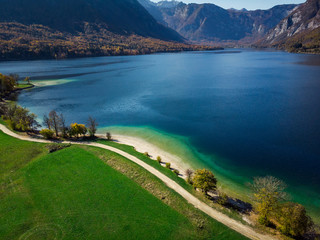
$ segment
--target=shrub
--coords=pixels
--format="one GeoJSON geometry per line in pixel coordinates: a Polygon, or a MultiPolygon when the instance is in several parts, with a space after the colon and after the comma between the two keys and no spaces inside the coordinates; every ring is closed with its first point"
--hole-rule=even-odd
{"type": "Polygon", "coordinates": [[[227,194],[223,193],[220,193],[218,199],[217,198],[217,203],[224,206],[228,203],[228,198],[227,194]]]}
{"type": "Polygon", "coordinates": [[[147,157],[150,157],[148,152],[146,152],[143,154],[147,157]]]}
{"type": "Polygon", "coordinates": [[[52,143],[54,144],[50,144],[46,146],[50,154],[51,153],[52,153],[63,149],[71,146],[71,144],[66,144],[52,143]]]}
{"type": "Polygon", "coordinates": [[[175,169],[172,171],[177,175],[181,174],[180,173],[179,170],[175,169]]]}
{"type": "Polygon", "coordinates": [[[70,130],[71,128],[70,135],[75,136],[78,138],[80,134],[81,135],[85,136],[86,132],[87,134],[87,129],[84,124],[80,124],[74,123],[70,125],[70,130]]]}
{"type": "Polygon", "coordinates": [[[41,135],[46,139],[52,139],[54,135],[54,131],[53,131],[49,129],[42,129],[40,132],[41,135]]]}
{"type": "Polygon", "coordinates": [[[112,140],[112,136],[110,132],[107,132],[106,135],[107,140],[110,141],[112,140]]]}
{"type": "Polygon", "coordinates": [[[6,122],[10,129],[15,130],[16,130],[16,123],[13,121],[9,119],[10,120],[6,120],[6,122]]]}
{"type": "Polygon", "coordinates": [[[157,157],[157,161],[160,165],[162,161],[162,160],[160,156],[157,157]]]}
{"type": "Polygon", "coordinates": [[[166,163],[165,167],[166,165],[166,168],[171,169],[171,163],[166,163]]]}

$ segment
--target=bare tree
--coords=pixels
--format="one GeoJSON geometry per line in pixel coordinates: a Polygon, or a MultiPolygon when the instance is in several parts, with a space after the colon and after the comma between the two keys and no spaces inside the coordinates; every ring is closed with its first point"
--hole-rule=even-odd
{"type": "Polygon", "coordinates": [[[192,169],[187,169],[185,172],[187,179],[186,179],[188,183],[190,183],[191,185],[192,181],[192,177],[193,173],[194,173],[192,169]]]}
{"type": "Polygon", "coordinates": [[[254,200],[256,205],[255,209],[259,214],[259,222],[264,225],[269,224],[269,217],[274,211],[277,207],[280,201],[287,199],[287,194],[283,191],[286,189],[286,185],[283,181],[276,178],[272,176],[268,176],[264,177],[255,177],[253,183],[250,185],[254,193],[254,200]]]}
{"type": "Polygon", "coordinates": [[[63,114],[61,113],[59,117],[59,127],[63,137],[66,137],[67,133],[67,128],[65,119],[63,114]]]}
{"type": "Polygon", "coordinates": [[[98,123],[97,123],[96,119],[95,119],[90,116],[87,121],[87,124],[90,135],[90,137],[94,137],[97,130],[98,123]]]}
{"type": "Polygon", "coordinates": [[[45,113],[43,116],[43,122],[44,126],[48,129],[51,129],[51,122],[47,115],[45,113]]]}
{"type": "Polygon", "coordinates": [[[55,112],[54,110],[49,113],[49,118],[52,126],[55,132],[56,136],[60,135],[59,134],[60,118],[58,114],[57,115],[56,110],[55,112]]]}

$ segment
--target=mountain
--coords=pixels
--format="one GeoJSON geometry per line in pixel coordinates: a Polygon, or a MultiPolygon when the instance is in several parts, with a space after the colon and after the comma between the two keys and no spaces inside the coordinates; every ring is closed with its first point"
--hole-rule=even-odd
{"type": "Polygon", "coordinates": [[[186,4],[181,2],[169,5],[169,7],[163,7],[156,4],[150,4],[150,0],[139,0],[140,2],[158,21],[175,30],[184,37],[190,40],[200,42],[218,42],[220,43],[224,41],[242,43],[253,43],[262,37],[271,29],[275,26],[294,9],[297,5],[282,5],[276,6],[268,10],[263,10],[249,11],[245,9],[239,10],[231,9],[227,10],[213,4],[186,4]]]}
{"type": "Polygon", "coordinates": [[[135,34],[146,37],[151,37],[164,40],[183,41],[182,37],[174,31],[160,24],[141,6],[137,0],[48,0],[0,0],[0,22],[17,22],[25,25],[36,24],[42,25],[58,31],[72,33],[82,32],[85,23],[88,23],[103,26],[110,32],[121,34],[135,34]]]}
{"type": "Polygon", "coordinates": [[[173,0],[171,1],[161,1],[155,4],[159,7],[162,8],[170,8],[175,7],[181,2],[173,0]]]}
{"type": "Polygon", "coordinates": [[[257,45],[264,46],[273,46],[283,48],[293,52],[320,52],[320,0],[308,0],[307,2],[301,5],[294,10],[290,15],[285,18],[267,34],[267,36],[258,42],[257,45]]]}
{"type": "Polygon", "coordinates": [[[41,59],[120,55],[128,55],[145,54],[157,52],[168,52],[215,49],[210,47],[192,45],[185,43],[185,39],[173,30],[159,23],[149,13],[137,0],[0,0],[0,60],[41,59]]]}

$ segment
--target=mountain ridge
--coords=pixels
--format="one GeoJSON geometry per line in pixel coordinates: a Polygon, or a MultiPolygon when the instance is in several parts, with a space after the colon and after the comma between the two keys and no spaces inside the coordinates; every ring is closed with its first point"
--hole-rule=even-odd
{"type": "Polygon", "coordinates": [[[184,37],[192,41],[199,42],[212,42],[221,43],[225,42],[230,43],[230,42],[244,44],[249,44],[253,43],[262,37],[292,11],[297,5],[293,4],[283,5],[279,5],[267,10],[259,10],[249,11],[244,9],[240,10],[224,9],[216,5],[207,3],[201,4],[192,3],[188,4],[181,2],[171,7],[164,8],[152,3],[150,0],[139,0],[140,2],[156,20],[175,30],[184,37]]]}
{"type": "Polygon", "coordinates": [[[285,18],[278,24],[262,39],[255,44],[258,46],[270,46],[274,47],[283,48],[291,52],[299,52],[320,53],[320,0],[308,0],[308,1],[296,8],[290,15],[285,18]]]}

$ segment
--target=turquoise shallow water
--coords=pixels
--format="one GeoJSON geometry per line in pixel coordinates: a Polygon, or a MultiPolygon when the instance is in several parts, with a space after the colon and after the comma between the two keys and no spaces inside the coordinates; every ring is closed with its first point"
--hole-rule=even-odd
{"type": "Polygon", "coordinates": [[[204,52],[169,54],[159,54],[143,56],[110,57],[49,61],[0,62],[0,73],[19,73],[22,77],[29,76],[34,80],[46,82],[45,86],[22,92],[18,100],[20,104],[29,108],[41,118],[43,114],[53,109],[64,113],[68,122],[85,122],[89,115],[97,118],[101,128],[114,126],[113,131],[122,131],[142,137],[172,152],[176,152],[197,167],[207,167],[215,171],[223,185],[242,192],[247,191],[245,184],[255,176],[274,175],[286,181],[294,200],[303,203],[314,216],[320,216],[320,95],[320,77],[319,56],[310,56],[274,51],[257,51],[240,49],[236,51],[204,52]],[[60,84],[49,86],[47,82],[52,80],[60,84]]]}
{"type": "MultiPolygon", "coordinates": [[[[219,180],[219,187],[225,192],[233,196],[246,201],[251,201],[250,189],[246,185],[253,180],[251,176],[260,176],[269,175],[262,170],[258,171],[254,169],[231,169],[227,163],[227,159],[221,157],[213,154],[205,154],[198,151],[191,142],[189,138],[167,133],[147,126],[129,126],[112,126],[110,127],[100,127],[98,131],[101,135],[109,131],[110,133],[137,137],[145,140],[166,151],[182,158],[182,160],[190,164],[194,169],[203,168],[211,169],[215,174],[219,180]],[[255,171],[253,175],[251,171],[255,171]]],[[[308,188],[304,183],[300,185],[289,185],[287,190],[291,196],[290,196],[289,200],[295,201],[299,202],[308,208],[310,214],[316,222],[320,221],[318,213],[320,201],[318,193],[312,189],[308,188]]]]}

